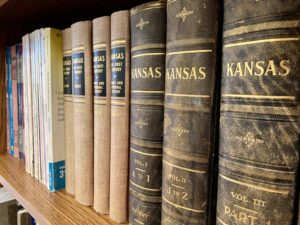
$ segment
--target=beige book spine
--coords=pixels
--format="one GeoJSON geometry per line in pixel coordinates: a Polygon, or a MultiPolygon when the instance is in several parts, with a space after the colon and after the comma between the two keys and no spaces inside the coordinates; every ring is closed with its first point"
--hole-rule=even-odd
{"type": "Polygon", "coordinates": [[[93,58],[94,80],[94,155],[94,207],[95,211],[105,215],[109,213],[110,163],[110,154],[111,120],[111,63],[110,56],[111,46],[110,41],[111,35],[110,33],[111,25],[109,16],[93,19],[93,58]]]}
{"type": "Polygon", "coordinates": [[[67,28],[62,31],[63,41],[63,62],[64,84],[64,99],[65,121],[65,145],[66,163],[65,161],[66,167],[66,191],[74,196],[75,192],[75,165],[74,142],[74,126],[73,113],[72,90],[72,48],[71,29],[67,28]]]}
{"type": "Polygon", "coordinates": [[[111,18],[111,36],[112,82],[111,113],[111,166],[110,189],[110,218],[119,223],[126,222],[128,219],[128,162],[129,146],[129,111],[130,89],[130,29],[129,10],[112,13],[111,18]]]}
{"type": "Polygon", "coordinates": [[[78,202],[89,207],[93,204],[93,197],[94,187],[93,183],[94,179],[94,170],[93,159],[94,155],[93,146],[93,109],[92,86],[92,32],[91,28],[92,24],[91,21],[84,21],[75,23],[71,26],[72,44],[72,70],[73,76],[72,89],[73,93],[74,139],[75,161],[75,197],[78,202]]]}

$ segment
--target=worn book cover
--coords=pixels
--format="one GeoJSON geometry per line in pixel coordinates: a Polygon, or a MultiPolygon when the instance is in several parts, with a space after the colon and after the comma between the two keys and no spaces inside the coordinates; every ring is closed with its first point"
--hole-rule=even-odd
{"type": "Polygon", "coordinates": [[[74,139],[75,161],[75,197],[77,201],[84,205],[90,206],[93,205],[94,197],[94,162],[93,127],[93,90],[92,83],[93,85],[92,56],[92,21],[81,21],[71,25],[72,51],[72,87],[73,103],[74,139]]]}
{"type": "Polygon", "coordinates": [[[279,0],[267,1],[253,1],[225,0],[224,5],[223,50],[223,62],[221,99],[219,169],[217,211],[217,225],[231,224],[288,225],[294,224],[294,211],[297,168],[299,164],[299,101],[297,97],[299,90],[300,69],[299,64],[300,32],[299,28],[300,20],[299,8],[300,0],[283,1],[279,0]]]}
{"type": "Polygon", "coordinates": [[[104,17],[100,17],[93,20],[93,63],[94,79],[93,83],[94,91],[93,95],[94,101],[94,209],[101,214],[109,214],[110,177],[110,162],[111,130],[111,51],[111,24],[109,15],[104,17]]]}
{"type": "Polygon", "coordinates": [[[217,9],[217,0],[167,0],[167,34],[166,73],[164,119],[163,167],[162,202],[162,223],[171,225],[192,224],[208,224],[209,188],[211,178],[210,167],[210,160],[212,156],[212,146],[213,134],[212,129],[213,101],[215,93],[216,67],[217,9]]]}
{"type": "Polygon", "coordinates": [[[161,218],[161,193],[162,159],[163,131],[164,101],[165,79],[166,11],[166,1],[153,1],[136,7],[130,10],[131,22],[131,102],[130,147],[129,192],[129,221],[131,225],[143,224],[148,225],[160,224],[161,218]]]}
{"type": "Polygon", "coordinates": [[[119,223],[126,222],[128,219],[128,174],[129,152],[129,117],[130,73],[130,22],[129,11],[125,10],[116,12],[111,15],[111,158],[110,189],[110,210],[109,214],[110,218],[119,223]]]}

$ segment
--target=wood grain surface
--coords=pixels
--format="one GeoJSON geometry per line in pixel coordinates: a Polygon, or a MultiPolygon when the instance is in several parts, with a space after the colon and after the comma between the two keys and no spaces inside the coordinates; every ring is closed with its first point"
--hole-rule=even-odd
{"type": "Polygon", "coordinates": [[[25,171],[23,162],[16,159],[6,154],[0,154],[0,183],[11,192],[14,196],[40,224],[45,225],[96,225],[114,225],[118,224],[108,218],[108,216],[103,216],[95,212],[92,208],[81,205],[70,195],[63,191],[53,193],[49,192],[45,186],[26,173],[25,171]]]}
{"type": "Polygon", "coordinates": [[[0,28],[1,32],[0,37],[0,153],[6,151],[6,99],[5,80],[5,46],[6,38],[5,34],[6,28],[5,24],[0,23],[0,28]]]}

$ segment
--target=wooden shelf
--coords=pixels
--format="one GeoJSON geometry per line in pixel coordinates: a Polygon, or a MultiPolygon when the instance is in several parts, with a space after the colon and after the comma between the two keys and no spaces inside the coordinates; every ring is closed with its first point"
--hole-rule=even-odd
{"type": "Polygon", "coordinates": [[[28,174],[26,173],[23,162],[7,154],[0,154],[0,183],[13,194],[18,201],[40,224],[55,225],[99,225],[114,225],[118,224],[108,218],[108,216],[97,214],[91,207],[87,207],[80,204],[70,195],[63,191],[52,193],[42,184],[28,174]]]}

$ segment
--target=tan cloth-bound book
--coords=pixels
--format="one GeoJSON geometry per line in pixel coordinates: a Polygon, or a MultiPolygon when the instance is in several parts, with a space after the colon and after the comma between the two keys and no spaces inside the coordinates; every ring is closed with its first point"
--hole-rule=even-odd
{"type": "Polygon", "coordinates": [[[94,91],[93,95],[94,99],[94,209],[101,214],[109,214],[109,196],[110,174],[110,160],[111,112],[111,61],[110,56],[111,46],[110,41],[111,35],[110,33],[111,25],[109,16],[93,19],[93,57],[94,83],[93,81],[94,91]]]}
{"type": "Polygon", "coordinates": [[[128,170],[129,138],[129,112],[130,78],[130,31],[129,10],[112,13],[111,18],[111,63],[112,67],[111,98],[111,165],[110,188],[110,218],[119,223],[128,221],[127,213],[128,207],[128,170]]]}
{"type": "Polygon", "coordinates": [[[64,86],[64,93],[65,127],[65,143],[66,165],[66,175],[65,173],[66,181],[66,191],[74,196],[75,192],[75,167],[74,142],[73,112],[72,91],[72,48],[71,29],[67,28],[62,31],[63,43],[63,64],[64,86]]]}
{"type": "Polygon", "coordinates": [[[73,89],[73,104],[74,126],[74,139],[75,161],[75,197],[77,201],[84,205],[90,206],[93,205],[93,197],[94,187],[93,183],[94,179],[94,167],[93,159],[94,155],[93,146],[93,109],[92,86],[92,29],[91,31],[92,25],[91,21],[84,21],[75,23],[71,26],[72,40],[72,63],[73,81],[72,85],[73,89]]]}

